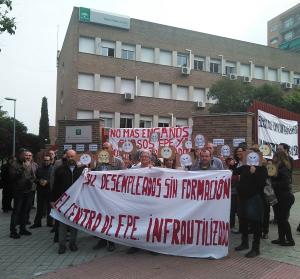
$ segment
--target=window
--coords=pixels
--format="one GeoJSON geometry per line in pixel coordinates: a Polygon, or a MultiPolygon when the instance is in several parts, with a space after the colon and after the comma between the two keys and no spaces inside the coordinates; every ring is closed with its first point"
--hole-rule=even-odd
{"type": "Polygon", "coordinates": [[[102,55],[105,56],[114,57],[115,50],[113,48],[103,47],[102,46],[101,51],[102,55]]]}
{"type": "Polygon", "coordinates": [[[115,44],[114,42],[106,41],[102,40],[101,43],[101,55],[105,56],[114,57],[115,55],[115,44]]]}
{"type": "Polygon", "coordinates": [[[194,88],[193,97],[193,101],[195,102],[200,101],[204,102],[205,100],[205,89],[201,88],[194,88]]]}
{"type": "Polygon", "coordinates": [[[281,82],[289,82],[290,80],[290,76],[288,71],[282,71],[281,74],[281,82]]]}
{"type": "Polygon", "coordinates": [[[146,48],[142,47],[141,50],[141,61],[143,62],[154,63],[154,49],[152,48],[146,48]]]}
{"type": "Polygon", "coordinates": [[[264,79],[264,67],[259,66],[255,66],[254,71],[254,78],[259,79],[264,79]]]}
{"type": "Polygon", "coordinates": [[[172,88],[170,84],[159,84],[159,98],[170,99],[172,98],[172,88]]]}
{"type": "Polygon", "coordinates": [[[170,125],[170,118],[163,117],[159,117],[158,126],[159,127],[169,127],[170,125]]]}
{"type": "Polygon", "coordinates": [[[165,65],[167,65],[171,66],[172,64],[172,53],[169,51],[160,50],[160,64],[165,65]]]}
{"type": "Polygon", "coordinates": [[[152,117],[150,116],[140,116],[140,120],[139,127],[142,128],[151,128],[152,126],[152,117]]]}
{"type": "Polygon", "coordinates": [[[270,32],[275,32],[277,30],[278,26],[277,24],[272,25],[274,26],[270,26],[270,32]]]}
{"type": "Polygon", "coordinates": [[[89,90],[94,90],[94,75],[90,74],[84,74],[80,73],[78,76],[78,89],[89,90]]]}
{"type": "Polygon", "coordinates": [[[101,76],[100,79],[100,91],[105,92],[109,92],[114,93],[115,91],[115,78],[113,77],[109,77],[101,76]]]}
{"type": "Polygon", "coordinates": [[[154,87],[154,83],[152,82],[141,81],[141,87],[140,96],[151,97],[153,97],[154,87]]]}
{"type": "Polygon", "coordinates": [[[291,18],[289,18],[283,21],[283,26],[284,28],[288,28],[292,26],[294,24],[294,20],[291,16],[291,18]]]}
{"type": "Polygon", "coordinates": [[[126,93],[130,93],[135,94],[135,81],[133,80],[122,79],[121,82],[121,92],[122,94],[126,93]]]}
{"type": "Polygon", "coordinates": [[[100,119],[101,117],[104,121],[104,127],[107,128],[113,128],[114,126],[114,121],[113,123],[114,117],[114,113],[108,113],[102,112],[104,113],[100,113],[100,119]]]}
{"type": "Polygon", "coordinates": [[[131,60],[135,60],[135,46],[129,45],[127,45],[123,44],[122,46],[121,57],[124,59],[131,60]]]}
{"type": "Polygon", "coordinates": [[[198,57],[195,56],[194,59],[194,70],[199,70],[203,71],[204,69],[204,58],[198,57]]]}
{"type": "Polygon", "coordinates": [[[243,76],[250,77],[250,64],[241,64],[240,69],[240,75],[243,76]]]}
{"type": "Polygon", "coordinates": [[[178,86],[177,89],[177,100],[181,100],[186,101],[188,100],[188,87],[180,86],[178,86]]]}
{"type": "Polygon", "coordinates": [[[176,121],[176,127],[179,127],[188,126],[188,120],[187,119],[183,119],[177,118],[176,121]]]}
{"type": "Polygon", "coordinates": [[[300,85],[300,77],[298,78],[294,78],[294,84],[296,85],[300,85]]]}
{"type": "Polygon", "coordinates": [[[79,52],[95,54],[95,42],[94,38],[84,37],[80,37],[79,40],[79,52]]]}
{"type": "Polygon", "coordinates": [[[294,76],[294,84],[296,85],[300,85],[300,74],[295,73],[294,76]]]}
{"type": "Polygon", "coordinates": [[[77,111],[77,119],[93,119],[93,111],[77,111]]]}
{"type": "Polygon", "coordinates": [[[288,41],[292,39],[293,37],[293,32],[291,31],[288,32],[283,35],[285,36],[283,36],[285,41],[288,41]]]}
{"type": "Polygon", "coordinates": [[[211,59],[210,64],[210,72],[215,73],[220,73],[220,61],[211,59]]]}
{"type": "Polygon", "coordinates": [[[235,67],[229,66],[225,66],[225,74],[227,75],[231,74],[235,74],[236,72],[236,71],[235,67]]]}
{"type": "Polygon", "coordinates": [[[122,49],[122,58],[125,59],[130,60],[134,60],[134,51],[122,49]]]}
{"type": "Polygon", "coordinates": [[[120,128],[133,128],[133,116],[131,115],[126,115],[124,114],[120,116],[120,128]]]}
{"type": "Polygon", "coordinates": [[[182,66],[187,67],[188,65],[188,58],[186,54],[184,54],[178,53],[177,58],[177,66],[182,67],[182,66]]]}
{"type": "Polygon", "coordinates": [[[277,70],[274,69],[270,69],[269,67],[268,72],[268,80],[273,81],[277,81],[277,70]]]}

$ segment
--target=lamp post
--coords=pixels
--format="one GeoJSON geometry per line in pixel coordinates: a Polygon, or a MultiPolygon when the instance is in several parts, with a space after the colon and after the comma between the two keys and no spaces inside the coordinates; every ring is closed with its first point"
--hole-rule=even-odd
{"type": "Polygon", "coordinates": [[[15,116],[16,112],[16,100],[17,99],[13,98],[6,97],[5,99],[9,101],[13,101],[14,103],[14,111],[13,126],[13,155],[12,153],[13,157],[15,157],[15,149],[16,133],[15,120],[16,120],[15,116]]]}

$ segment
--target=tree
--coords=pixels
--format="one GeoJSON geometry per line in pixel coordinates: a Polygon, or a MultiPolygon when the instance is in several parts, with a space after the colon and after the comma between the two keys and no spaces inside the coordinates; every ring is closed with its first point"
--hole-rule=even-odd
{"type": "MultiPolygon", "coordinates": [[[[12,155],[13,133],[13,118],[7,116],[7,113],[0,108],[0,158],[6,158],[12,155]]],[[[26,134],[27,130],[26,126],[21,122],[17,120],[16,121],[16,150],[21,147],[22,147],[22,142],[24,134],[26,134]]]]}
{"type": "Polygon", "coordinates": [[[282,107],[284,107],[284,98],[283,100],[284,93],[280,86],[267,84],[264,84],[260,86],[255,88],[253,97],[256,100],[271,104],[275,106],[282,107]]]}
{"type": "MultiPolygon", "coordinates": [[[[13,118],[7,116],[7,112],[2,110],[0,106],[0,159],[2,161],[12,155],[13,133],[13,118]]],[[[27,127],[21,122],[16,119],[16,150],[22,147],[26,148],[30,150],[35,154],[43,147],[43,141],[41,141],[39,136],[27,133],[27,127]]]]}
{"type": "Polygon", "coordinates": [[[300,91],[298,90],[296,90],[292,92],[292,94],[284,96],[284,105],[287,110],[297,113],[300,113],[300,91]]]}
{"type": "Polygon", "coordinates": [[[47,98],[43,96],[41,110],[41,115],[39,125],[39,135],[41,139],[42,140],[46,143],[50,142],[49,141],[49,122],[48,111],[47,98]]]}
{"type": "Polygon", "coordinates": [[[218,81],[211,86],[208,96],[214,100],[216,100],[216,104],[209,108],[210,112],[245,112],[251,103],[253,98],[254,87],[249,84],[245,84],[240,80],[230,80],[225,78],[218,81]]]}
{"type": "MultiPolygon", "coordinates": [[[[230,80],[225,78],[218,81],[213,84],[208,95],[210,97],[214,100],[216,100],[216,104],[215,104],[210,108],[210,112],[245,112],[250,105],[256,100],[271,104],[280,107],[286,107],[287,101],[284,100],[284,91],[278,86],[274,85],[266,84],[256,87],[252,86],[253,85],[243,83],[241,80],[230,80]]],[[[297,109],[296,107],[293,109],[297,109]]]]}
{"type": "Polygon", "coordinates": [[[12,9],[12,1],[10,0],[0,0],[0,33],[7,32],[12,35],[13,34],[15,34],[16,27],[15,18],[13,17],[9,17],[8,14],[12,9]]]}

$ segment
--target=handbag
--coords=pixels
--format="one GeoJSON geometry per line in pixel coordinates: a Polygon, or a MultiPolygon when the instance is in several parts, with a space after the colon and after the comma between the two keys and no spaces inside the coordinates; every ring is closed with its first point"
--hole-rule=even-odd
{"type": "Polygon", "coordinates": [[[266,186],[264,187],[264,191],[265,197],[268,203],[272,206],[273,206],[278,203],[278,201],[273,188],[271,185],[271,182],[269,178],[267,179],[266,180],[266,186]]]}

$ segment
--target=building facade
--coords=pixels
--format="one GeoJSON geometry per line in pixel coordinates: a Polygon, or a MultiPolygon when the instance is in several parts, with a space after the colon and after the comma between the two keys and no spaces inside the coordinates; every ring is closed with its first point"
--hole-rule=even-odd
{"type": "Polygon", "coordinates": [[[155,127],[192,125],[192,114],[206,109],[212,102],[207,96],[210,86],[220,78],[239,79],[259,85],[266,82],[281,84],[288,89],[300,83],[300,59],[299,55],[260,45],[149,22],[101,12],[89,9],[74,7],[64,42],[61,51],[58,55],[57,68],[57,85],[56,120],[95,119],[104,118],[104,126],[117,128],[142,127],[155,127]]]}
{"type": "Polygon", "coordinates": [[[283,13],[268,21],[268,46],[296,52],[300,54],[300,4],[296,5],[283,13]]]}

